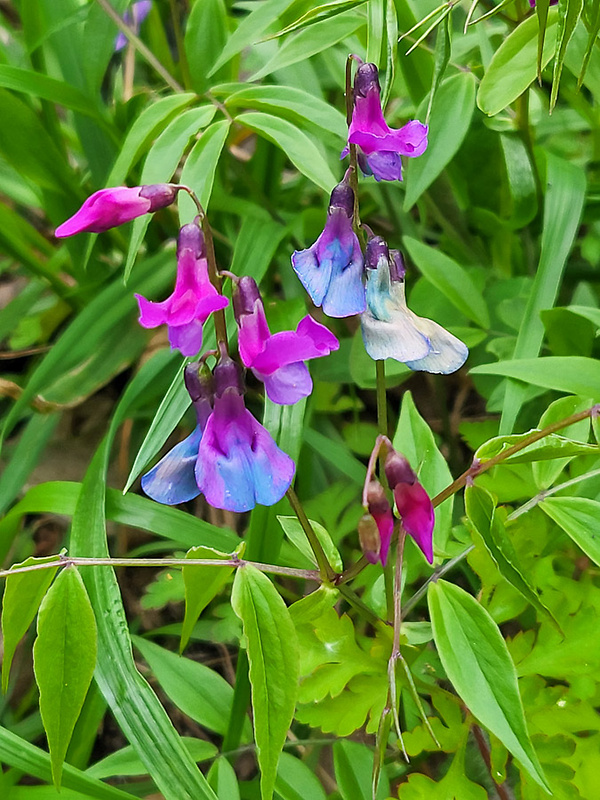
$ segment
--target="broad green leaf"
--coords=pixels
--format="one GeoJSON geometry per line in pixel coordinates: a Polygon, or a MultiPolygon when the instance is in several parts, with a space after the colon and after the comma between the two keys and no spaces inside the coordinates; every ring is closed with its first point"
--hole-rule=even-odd
{"type": "Polygon", "coordinates": [[[193,89],[199,94],[205,93],[209,86],[208,75],[222,52],[227,38],[227,13],[223,0],[196,0],[192,7],[187,20],[184,43],[187,60],[193,89]]]}
{"type": "Polygon", "coordinates": [[[496,363],[480,365],[471,369],[469,374],[476,375],[498,375],[513,378],[522,382],[548,389],[584,396],[588,396],[600,401],[600,364],[595,359],[583,357],[541,357],[516,360],[501,361],[496,363]]]}
{"type": "Polygon", "coordinates": [[[428,586],[428,602],[436,646],[446,673],[458,694],[475,717],[496,736],[500,739],[523,767],[542,788],[549,789],[528,733],[514,665],[499,630],[485,609],[469,594],[459,587],[439,579],[428,586]]]}
{"type": "MultiPolygon", "coordinates": [[[[407,188],[404,201],[404,211],[409,210],[424,192],[440,174],[458,151],[469,129],[475,105],[475,79],[473,73],[461,72],[449,78],[441,84],[434,101],[429,122],[428,147],[422,157],[407,160],[405,178],[407,188]]],[[[422,120],[427,104],[422,103],[417,113],[417,118],[422,120]]]]}
{"type": "Polygon", "coordinates": [[[558,23],[556,49],[554,59],[554,63],[550,104],[550,114],[554,108],[557,99],[561,75],[567,46],[574,32],[582,12],[583,6],[583,0],[559,0],[558,7],[558,23]]]}
{"type": "Polygon", "coordinates": [[[75,568],[67,567],[61,571],[41,603],[38,615],[37,636],[33,649],[34,671],[40,694],[40,711],[48,741],[51,759],[54,785],[59,789],[64,760],[74,727],[84,702],[95,669],[97,652],[97,635],[95,617],[81,577],[75,568]]]}
{"type": "MultiPolygon", "coordinates": [[[[0,760],[5,764],[21,772],[45,782],[52,782],[51,761],[49,754],[4,727],[0,727],[0,760]]],[[[120,789],[103,783],[99,780],[94,778],[67,763],[63,767],[61,792],[72,790],[80,792],[83,797],[101,800],[131,800],[131,794],[120,789]]]]}
{"type": "MultiPolygon", "coordinates": [[[[538,42],[538,18],[533,14],[520,23],[504,41],[495,53],[491,63],[485,73],[478,90],[477,101],[478,106],[487,116],[492,116],[500,112],[525,92],[536,76],[536,57],[538,42]]],[[[550,60],[554,52],[558,19],[556,9],[551,9],[548,15],[548,21],[541,62],[543,69],[550,60]]]]}
{"type": "Polygon", "coordinates": [[[240,795],[237,777],[235,771],[226,757],[222,757],[215,760],[207,775],[207,779],[209,784],[216,794],[219,800],[240,800],[240,795]]]}
{"type": "Polygon", "coordinates": [[[310,767],[299,759],[286,752],[282,752],[278,767],[275,788],[278,795],[284,800],[326,800],[326,795],[319,781],[310,767]]]}
{"type": "Polygon", "coordinates": [[[511,208],[510,225],[512,229],[518,230],[532,221],[537,215],[538,207],[536,179],[528,151],[521,137],[516,133],[501,133],[500,138],[506,167],[511,200],[511,208]]]}
{"type": "Polygon", "coordinates": [[[366,466],[353,456],[348,448],[344,443],[330,439],[317,431],[307,427],[304,431],[304,441],[322,458],[333,466],[354,483],[360,486],[365,482],[366,466]]]}
{"type": "MultiPolygon", "coordinates": [[[[182,568],[182,573],[185,589],[185,614],[182,628],[180,644],[180,654],[185,649],[193,629],[199,617],[208,604],[220,591],[227,582],[233,571],[233,567],[191,566],[182,568]]],[[[186,554],[186,558],[193,559],[214,559],[229,560],[231,556],[209,547],[198,546],[190,549],[186,554]]]]}
{"type": "Polygon", "coordinates": [[[284,151],[290,160],[297,168],[303,174],[329,194],[337,181],[320,151],[311,139],[302,131],[286,120],[263,112],[242,113],[236,117],[236,122],[249,128],[274,143],[284,151]]]}
{"type": "Polygon", "coordinates": [[[297,635],[290,614],[281,597],[269,579],[253,567],[247,565],[237,570],[232,593],[232,607],[242,622],[247,645],[258,761],[261,772],[261,800],[271,800],[273,793],[280,754],[293,716],[298,691],[299,671],[299,659],[297,635]]]}
{"type": "MultiPolygon", "coordinates": [[[[432,431],[415,406],[411,393],[407,391],[403,396],[399,422],[393,438],[393,447],[405,456],[417,474],[419,480],[432,498],[453,481],[447,462],[437,447],[432,431]]],[[[434,544],[436,549],[444,553],[452,524],[453,496],[437,507],[435,511],[434,544]]]]}
{"type": "Polygon", "coordinates": [[[600,502],[591,499],[580,497],[548,497],[539,503],[539,507],[562,528],[594,563],[600,566],[600,546],[597,533],[600,521],[600,502]]]}
{"type": "Polygon", "coordinates": [[[385,0],[370,0],[366,6],[367,14],[367,46],[365,58],[366,62],[375,63],[378,67],[382,66],[381,62],[385,25],[385,0]]]}
{"type": "MultiPolygon", "coordinates": [[[[228,119],[213,123],[209,126],[194,146],[187,158],[180,177],[180,182],[191,187],[195,192],[204,210],[208,208],[218,162],[229,132],[230,124],[228,119]]],[[[178,203],[181,225],[191,221],[199,212],[188,194],[182,193],[178,199],[178,203]]]]}
{"type": "MultiPolygon", "coordinates": [[[[542,415],[538,424],[539,429],[565,419],[573,414],[578,413],[590,408],[593,404],[592,399],[567,396],[559,399],[550,404],[542,415]]],[[[537,487],[545,489],[552,485],[570,461],[571,457],[564,457],[542,462],[534,462],[533,467],[533,474],[537,487]]],[[[590,418],[588,417],[561,430],[561,435],[577,441],[587,443],[590,435],[590,418]]]]}
{"type": "MultiPolygon", "coordinates": [[[[342,739],[334,743],[333,750],[335,777],[343,800],[372,800],[372,781],[373,753],[371,749],[364,744],[342,739]]],[[[389,785],[384,771],[382,771],[378,789],[375,799],[380,800],[389,796],[389,785]]]]}
{"type": "Polygon", "coordinates": [[[0,87],[29,94],[54,103],[59,104],[69,109],[100,120],[98,107],[84,94],[77,88],[64,82],[38,72],[2,63],[0,67],[0,87]]]}
{"type": "MultiPolygon", "coordinates": [[[[135,749],[129,745],[107,756],[94,764],[86,770],[86,774],[99,779],[120,776],[139,776],[147,774],[147,769],[136,753],[135,749]]],[[[190,737],[182,737],[182,742],[195,762],[201,762],[213,758],[218,752],[215,745],[206,741],[190,737]]]]}
{"type": "MultiPolygon", "coordinates": [[[[572,440],[557,434],[551,434],[534,442],[506,459],[502,463],[514,464],[555,459],[580,455],[591,455],[600,454],[600,450],[594,445],[572,440]]],[[[488,461],[513,446],[522,442],[539,430],[534,429],[525,433],[495,437],[484,444],[475,452],[475,458],[482,462],[488,461]]]]}
{"type": "MultiPolygon", "coordinates": [[[[277,518],[285,533],[288,538],[303,555],[312,563],[316,565],[316,560],[306,536],[298,519],[293,516],[286,516],[278,515],[277,518]]],[[[343,563],[338,550],[335,546],[328,531],[319,523],[309,519],[309,521],[318,539],[321,544],[329,562],[336,571],[341,572],[343,569],[343,563]]]]}
{"type": "Polygon", "coordinates": [[[450,302],[469,319],[484,328],[488,328],[490,323],[488,309],[481,293],[467,271],[455,261],[440,251],[406,235],[403,242],[411,258],[415,263],[424,277],[443,293],[450,302]]]}
{"type": "Polygon", "coordinates": [[[475,530],[480,536],[483,543],[503,577],[523,595],[526,599],[540,614],[544,615],[560,630],[558,623],[550,611],[541,600],[536,590],[525,577],[525,573],[519,562],[517,554],[511,541],[508,536],[504,525],[496,510],[492,495],[485,489],[474,485],[466,488],[465,493],[465,506],[467,517],[475,530]]]}
{"type": "MultiPolygon", "coordinates": [[[[16,648],[32,622],[45,595],[58,569],[58,566],[18,574],[6,577],[2,608],[1,622],[3,641],[2,676],[2,692],[7,693],[10,669],[16,648]]],[[[25,561],[13,565],[10,569],[38,564],[49,563],[58,561],[56,556],[42,558],[29,557],[25,561]]]]}

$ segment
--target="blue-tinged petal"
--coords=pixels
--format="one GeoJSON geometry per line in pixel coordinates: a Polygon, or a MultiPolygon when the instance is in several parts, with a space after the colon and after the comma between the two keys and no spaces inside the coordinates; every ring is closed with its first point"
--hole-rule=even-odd
{"type": "Polygon", "coordinates": [[[398,153],[387,151],[381,151],[379,152],[374,152],[366,156],[366,160],[373,175],[376,181],[386,180],[387,181],[402,180],[402,163],[400,155],[398,153]]]}
{"type": "Polygon", "coordinates": [[[345,266],[337,266],[333,269],[330,283],[322,305],[324,313],[331,317],[344,317],[362,313],[366,309],[365,289],[362,279],[364,268],[363,256],[357,239],[353,244],[353,248],[345,266]]]}
{"type": "Polygon", "coordinates": [[[422,334],[414,324],[411,313],[407,309],[402,313],[395,313],[390,321],[378,320],[367,312],[361,316],[361,328],[366,351],[375,360],[382,360],[388,358],[392,358],[403,363],[414,362],[427,356],[430,352],[430,343],[428,338],[422,334]]]}
{"type": "Polygon", "coordinates": [[[326,259],[320,262],[316,255],[316,243],[312,247],[301,251],[295,251],[292,255],[292,265],[296,273],[302,284],[316,306],[321,306],[330,281],[332,266],[331,259],[326,259]]]}
{"type": "Polygon", "coordinates": [[[430,351],[424,358],[404,362],[410,369],[442,374],[449,374],[459,369],[467,359],[469,351],[466,345],[460,340],[435,322],[424,318],[419,318],[419,329],[428,336],[430,343],[430,351]]]}
{"type": "Polygon", "coordinates": [[[200,493],[195,477],[194,471],[202,435],[201,427],[196,427],[192,434],[178,444],[168,453],[146,474],[142,478],[142,489],[150,497],[158,502],[169,505],[175,505],[192,499],[200,493]]]}
{"type": "Polygon", "coordinates": [[[282,498],[291,484],[295,469],[294,461],[276,445],[274,440],[265,428],[253,419],[255,426],[255,434],[252,444],[252,451],[251,464],[254,478],[256,502],[269,506],[274,504],[282,498]]]}

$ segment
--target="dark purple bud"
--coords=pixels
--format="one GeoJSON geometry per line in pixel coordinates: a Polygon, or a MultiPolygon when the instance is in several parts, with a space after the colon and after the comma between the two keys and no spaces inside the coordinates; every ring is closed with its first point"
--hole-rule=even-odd
{"type": "Polygon", "coordinates": [[[329,208],[330,214],[333,208],[341,208],[350,219],[352,217],[354,208],[354,192],[350,185],[344,180],[336,186],[332,192],[330,199],[329,208]]]}
{"type": "Polygon", "coordinates": [[[261,295],[256,281],[251,276],[243,276],[233,284],[233,302],[234,314],[237,322],[239,323],[242,316],[254,313],[256,301],[258,300],[262,301],[261,295]]]}
{"type": "Polygon", "coordinates": [[[199,425],[203,429],[212,411],[213,401],[213,379],[212,374],[208,366],[204,363],[193,362],[187,365],[184,371],[184,381],[188,392],[194,405],[199,425]]]}
{"type": "Polygon", "coordinates": [[[390,487],[393,491],[397,484],[402,483],[413,484],[416,479],[416,475],[406,458],[392,449],[386,457],[385,466],[385,473],[390,487]]]}
{"type": "Polygon", "coordinates": [[[376,480],[371,480],[367,488],[367,501],[370,514],[375,517],[384,513],[391,508],[385,493],[383,486],[376,480]]]}
{"type": "Polygon", "coordinates": [[[360,520],[358,524],[358,531],[360,547],[367,560],[372,564],[376,564],[379,560],[381,545],[379,530],[376,521],[371,514],[365,514],[360,520]]]}
{"type": "Polygon", "coordinates": [[[191,251],[195,259],[205,258],[205,245],[203,233],[198,224],[193,222],[185,225],[180,228],[177,245],[177,254],[179,258],[183,250],[191,251]]]}
{"type": "Polygon", "coordinates": [[[369,269],[377,269],[379,261],[382,257],[389,260],[389,251],[386,241],[380,236],[375,236],[367,242],[365,257],[365,267],[369,269]]]}
{"type": "Polygon", "coordinates": [[[372,564],[380,560],[384,567],[386,564],[394,527],[394,520],[391,507],[384,490],[378,480],[371,480],[367,488],[368,513],[364,516],[359,524],[359,537],[364,555],[372,564]]]}
{"type": "Polygon", "coordinates": [[[243,395],[245,389],[242,368],[225,353],[222,353],[220,360],[214,370],[215,397],[221,398],[227,389],[234,389],[239,395],[243,395]]]}
{"type": "Polygon", "coordinates": [[[355,96],[366,97],[369,89],[375,88],[379,94],[380,86],[379,82],[378,69],[374,63],[365,63],[360,66],[356,73],[354,81],[354,92],[355,96]]]}
{"type": "Polygon", "coordinates": [[[139,193],[140,196],[150,201],[150,206],[149,211],[153,212],[171,205],[175,200],[180,187],[172,184],[157,184],[142,186],[139,193]]]}
{"type": "Polygon", "coordinates": [[[390,277],[392,282],[398,282],[404,280],[406,270],[402,256],[399,250],[394,249],[390,249],[389,253],[390,257],[390,277]]]}

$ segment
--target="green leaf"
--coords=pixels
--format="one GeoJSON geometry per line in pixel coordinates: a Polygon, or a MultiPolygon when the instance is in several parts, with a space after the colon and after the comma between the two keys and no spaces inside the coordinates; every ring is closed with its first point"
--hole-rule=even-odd
{"type": "MultiPolygon", "coordinates": [[[[404,455],[418,475],[419,480],[429,495],[433,497],[452,482],[452,477],[446,460],[437,447],[434,436],[429,426],[419,413],[414,403],[411,393],[407,391],[403,396],[401,410],[397,428],[393,438],[393,445],[396,450],[404,455]]],[[[453,498],[449,498],[435,510],[434,544],[437,550],[444,552],[452,524],[453,498]]]]}
{"type": "Polygon", "coordinates": [[[190,73],[192,86],[198,94],[203,94],[210,87],[208,77],[212,68],[222,52],[227,38],[227,13],[223,0],[196,0],[187,19],[184,42],[185,51],[190,73]]]}
{"type": "MultiPolygon", "coordinates": [[[[185,590],[185,614],[183,623],[179,651],[183,652],[188,642],[194,626],[202,612],[208,604],[220,591],[227,582],[233,571],[232,567],[193,566],[182,567],[182,573],[185,590]]],[[[193,559],[206,559],[210,558],[226,560],[231,558],[231,554],[225,554],[210,547],[200,546],[190,549],[186,554],[186,558],[193,559]]]]}
{"type": "Polygon", "coordinates": [[[233,694],[233,688],[217,673],[201,663],[178,655],[148,640],[138,636],[133,636],[132,641],[149,665],[158,682],[172,702],[186,714],[201,725],[223,735],[227,728],[227,721],[230,713],[233,694]]]}
{"type": "Polygon", "coordinates": [[[290,160],[297,168],[303,174],[329,194],[337,181],[320,151],[308,136],[294,125],[286,120],[263,112],[242,113],[236,117],[236,122],[249,128],[274,143],[284,151],[290,160]]]}
{"type": "Polygon", "coordinates": [[[93,611],[81,577],[74,567],[63,569],[43,599],[38,613],[37,636],[33,649],[34,672],[40,695],[40,711],[48,741],[51,759],[54,785],[59,789],[64,760],[74,727],[82,707],[94,673],[97,653],[97,629],[93,611]]]}
{"type": "MultiPolygon", "coordinates": [[[[316,560],[306,536],[298,519],[293,516],[286,516],[278,515],[277,518],[288,538],[295,546],[310,562],[316,566],[316,560]]],[[[329,562],[336,571],[341,572],[343,569],[343,563],[338,550],[334,544],[328,531],[319,523],[309,519],[309,521],[325,553],[329,562]]]]}
{"type": "MultiPolygon", "coordinates": [[[[180,177],[180,182],[189,186],[195,191],[204,210],[208,208],[218,162],[229,132],[230,124],[227,119],[211,124],[205,131],[198,142],[194,146],[187,158],[180,177]]],[[[182,225],[192,220],[199,213],[191,198],[185,193],[181,193],[178,202],[180,221],[182,225]]]]}
{"type": "Polygon", "coordinates": [[[237,616],[241,619],[247,643],[254,721],[255,737],[261,774],[261,800],[271,800],[273,793],[280,754],[293,716],[298,691],[299,671],[299,659],[297,635],[288,609],[270,580],[263,574],[253,567],[247,565],[237,570],[232,593],[232,606],[237,616]]]}
{"type": "Polygon", "coordinates": [[[280,758],[275,785],[276,792],[284,800],[326,800],[326,795],[319,781],[310,767],[299,759],[286,752],[282,752],[280,758]]]}
{"type": "MultiPolygon", "coordinates": [[[[148,774],[147,769],[132,746],[126,746],[112,753],[94,764],[86,770],[86,774],[99,779],[120,776],[139,776],[148,774]]],[[[195,762],[201,762],[215,757],[218,751],[215,745],[206,741],[190,737],[182,737],[182,742],[195,762]]]]}
{"type": "MultiPolygon", "coordinates": [[[[556,434],[551,434],[534,442],[506,459],[502,463],[506,464],[525,463],[569,457],[580,455],[593,455],[600,454],[600,450],[595,445],[591,445],[584,442],[578,442],[556,434]]],[[[539,429],[537,428],[525,433],[495,437],[489,440],[476,451],[475,458],[483,463],[525,440],[539,429]]]]}
{"type": "MultiPolygon", "coordinates": [[[[559,399],[550,404],[542,415],[537,427],[542,429],[547,426],[590,408],[593,404],[592,399],[567,396],[559,399]]],[[[570,457],[554,459],[550,461],[537,462],[533,463],[533,474],[536,484],[540,489],[545,489],[552,485],[570,461],[570,457]]],[[[588,417],[561,430],[561,435],[577,441],[587,443],[590,435],[590,418],[588,417]]]]}
{"type": "Polygon", "coordinates": [[[539,0],[535,5],[535,10],[539,23],[538,30],[537,53],[537,65],[536,65],[538,81],[541,85],[542,77],[544,45],[547,27],[550,0],[539,0]]]}
{"type": "Polygon", "coordinates": [[[215,792],[219,800],[240,800],[240,795],[237,777],[235,771],[226,757],[222,757],[215,760],[207,775],[207,779],[211,787],[215,792]]]}
{"type": "Polygon", "coordinates": [[[593,50],[600,31],[600,0],[593,0],[589,5],[589,12],[586,10],[586,15],[589,13],[589,29],[588,40],[581,67],[578,78],[578,88],[579,90],[584,80],[593,50]]]}
{"type": "Polygon", "coordinates": [[[583,9],[583,0],[559,0],[558,7],[558,24],[556,48],[555,53],[551,95],[549,108],[551,113],[556,103],[559,87],[567,46],[575,30],[583,9]]]}
{"type": "MultiPolygon", "coordinates": [[[[335,777],[343,800],[372,800],[372,782],[373,752],[364,744],[343,739],[336,742],[333,747],[335,777]]],[[[389,793],[389,785],[384,771],[382,771],[378,789],[376,796],[377,800],[388,797],[389,793]]]]}
{"type": "Polygon", "coordinates": [[[469,374],[476,375],[499,375],[516,379],[525,383],[548,389],[584,396],[589,396],[600,401],[600,364],[595,359],[583,357],[541,357],[516,360],[501,361],[496,363],[480,365],[471,369],[469,374]]]}
{"type": "Polygon", "coordinates": [[[490,323],[488,310],[484,298],[467,271],[456,262],[440,251],[406,235],[403,242],[410,256],[426,279],[442,292],[447,299],[451,303],[469,319],[484,328],[488,328],[490,323]]]}
{"type": "Polygon", "coordinates": [[[385,25],[385,0],[371,0],[367,5],[367,46],[365,58],[366,62],[375,63],[379,68],[381,65],[381,59],[385,25]]]}
{"type": "Polygon", "coordinates": [[[537,189],[534,171],[527,148],[521,137],[516,133],[500,133],[500,140],[505,162],[512,204],[510,220],[511,228],[517,230],[524,227],[536,217],[538,209],[537,189]]]}
{"type": "Polygon", "coordinates": [[[565,531],[569,536],[593,562],[600,566],[600,541],[597,533],[600,520],[600,502],[591,499],[580,497],[548,497],[539,503],[539,507],[565,531]]]}
{"type": "Polygon", "coordinates": [[[366,466],[353,456],[348,448],[344,443],[333,440],[310,428],[305,428],[304,433],[304,441],[323,459],[333,466],[354,483],[360,486],[365,482],[366,466]]]}
{"type": "Polygon", "coordinates": [[[31,70],[5,64],[1,64],[0,69],[0,87],[26,93],[63,106],[79,113],[96,118],[97,121],[101,120],[97,106],[77,88],[54,78],[31,70]]]}
{"type": "MultiPolygon", "coordinates": [[[[487,116],[492,116],[500,112],[525,92],[536,76],[536,59],[538,35],[538,19],[535,14],[527,18],[505,39],[496,52],[480,84],[477,97],[477,105],[487,116]]],[[[556,9],[551,9],[548,15],[548,22],[541,60],[542,68],[546,66],[554,52],[558,19],[556,9]]]]}
{"type": "Polygon", "coordinates": [[[443,666],[456,691],[474,716],[500,740],[540,786],[550,791],[528,734],[514,666],[501,633],[485,609],[470,595],[459,587],[439,579],[428,586],[428,600],[435,641],[443,666]]]}
{"type": "MultiPolygon", "coordinates": [[[[347,10],[363,4],[367,0],[335,0],[331,2],[321,4],[310,9],[294,21],[278,32],[267,39],[277,38],[286,35],[294,31],[308,27],[321,21],[329,19],[347,10]]],[[[302,4],[294,0],[294,4],[302,8],[302,4]]],[[[372,60],[376,61],[379,59],[372,59],[367,55],[367,61],[372,60]]]]}
{"type": "Polygon", "coordinates": [[[13,565],[11,569],[38,564],[57,562],[57,566],[9,576],[5,579],[5,587],[2,605],[2,614],[1,621],[3,641],[2,680],[2,692],[7,693],[10,669],[16,648],[32,622],[45,595],[58,569],[58,561],[56,555],[45,558],[28,557],[25,561],[13,565]]]}
{"type": "Polygon", "coordinates": [[[468,518],[504,578],[525,597],[528,602],[541,614],[546,616],[555,627],[560,631],[560,626],[551,612],[541,600],[535,588],[529,583],[519,562],[517,554],[511,541],[507,535],[505,527],[496,510],[495,503],[491,494],[483,488],[474,485],[466,488],[465,493],[465,509],[468,518]]]}

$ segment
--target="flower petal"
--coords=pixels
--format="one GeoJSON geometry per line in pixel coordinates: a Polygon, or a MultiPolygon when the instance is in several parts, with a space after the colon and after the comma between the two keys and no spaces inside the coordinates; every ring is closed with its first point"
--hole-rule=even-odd
{"type": "Polygon", "coordinates": [[[282,405],[293,405],[304,397],[311,395],[313,383],[308,369],[304,362],[300,361],[281,367],[268,376],[253,370],[258,378],[264,382],[266,394],[272,402],[282,405]]]}
{"type": "Polygon", "coordinates": [[[434,510],[430,499],[422,485],[417,480],[414,484],[398,483],[393,491],[397,509],[405,530],[415,541],[424,554],[429,563],[433,563],[433,544],[434,510]]]}
{"type": "Polygon", "coordinates": [[[168,330],[169,336],[169,341],[172,349],[179,349],[182,354],[187,357],[196,355],[200,350],[202,346],[203,336],[203,329],[202,322],[198,320],[193,320],[185,325],[177,326],[169,326],[168,330]]]}
{"type": "Polygon", "coordinates": [[[151,206],[151,201],[140,196],[141,187],[116,187],[99,190],[87,198],[79,210],[55,230],[55,237],[60,238],[67,237],[82,232],[90,232],[99,233],[129,221],[148,212],[151,206]]]}
{"type": "Polygon", "coordinates": [[[147,495],[158,502],[169,505],[175,505],[192,499],[200,493],[195,477],[194,471],[202,434],[199,425],[189,436],[173,448],[146,474],[142,478],[142,488],[147,495]]]}
{"type": "Polygon", "coordinates": [[[469,353],[467,346],[459,339],[435,322],[425,318],[417,318],[420,331],[428,338],[430,345],[430,352],[424,357],[404,362],[411,369],[440,374],[449,374],[458,370],[465,362],[469,353]]]}

